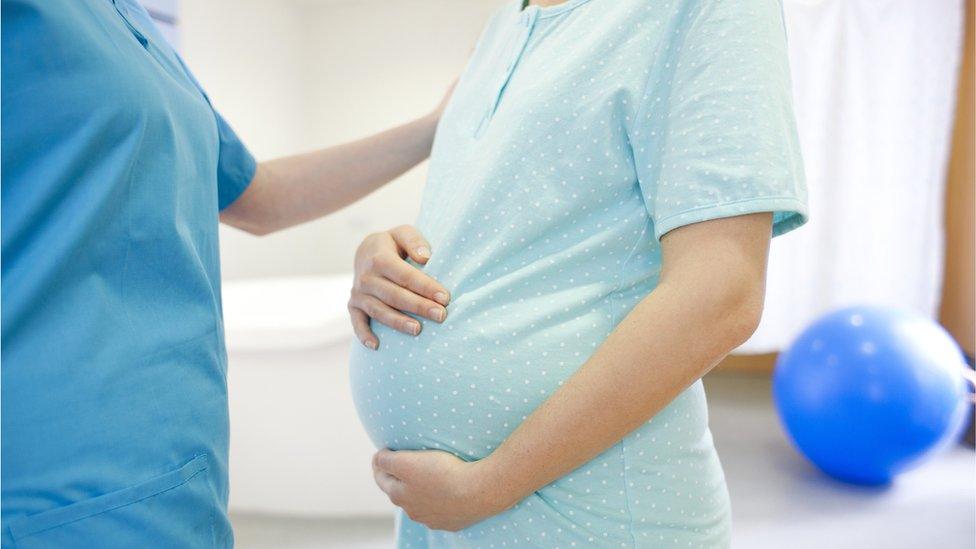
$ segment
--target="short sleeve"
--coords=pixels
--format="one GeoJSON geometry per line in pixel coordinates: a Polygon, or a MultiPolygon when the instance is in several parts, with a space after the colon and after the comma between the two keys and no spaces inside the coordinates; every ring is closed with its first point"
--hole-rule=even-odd
{"type": "Polygon", "coordinates": [[[213,106],[207,94],[180,57],[174,53],[175,57],[183,67],[185,73],[203,96],[213,112],[215,118],[219,141],[219,152],[217,170],[218,200],[218,206],[221,211],[234,202],[246,189],[252,180],[257,167],[256,160],[232,128],[213,106]]]}
{"type": "Polygon", "coordinates": [[[219,139],[219,151],[217,171],[218,205],[221,211],[235,201],[249,185],[255,173],[257,164],[253,156],[232,128],[216,110],[205,91],[178,53],[170,47],[148,12],[139,2],[128,0],[127,5],[133,17],[137,18],[144,30],[151,32],[156,46],[162,49],[174,59],[182,68],[185,75],[201,94],[213,112],[219,139]]]}
{"type": "Polygon", "coordinates": [[[687,11],[676,16],[673,34],[651,74],[638,111],[631,138],[640,187],[658,238],[680,226],[718,218],[773,211],[773,235],[783,234],[807,221],[806,190],[791,97],[785,30],[781,8],[777,0],[705,0],[687,3],[687,11]]]}
{"type": "Polygon", "coordinates": [[[256,160],[231,127],[219,113],[214,110],[219,136],[219,147],[218,170],[217,176],[219,209],[223,210],[237,199],[249,185],[256,171],[256,160]]]}

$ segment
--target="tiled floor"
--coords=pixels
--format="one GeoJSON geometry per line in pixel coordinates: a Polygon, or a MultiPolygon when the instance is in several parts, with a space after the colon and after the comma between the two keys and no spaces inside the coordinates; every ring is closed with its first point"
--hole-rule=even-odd
{"type": "MultiPolygon", "coordinates": [[[[958,447],[900,478],[893,486],[883,489],[865,489],[836,483],[819,474],[792,450],[782,434],[769,399],[769,381],[760,377],[722,377],[707,379],[712,429],[725,467],[733,503],[734,547],[750,549],[928,549],[973,549],[976,545],[976,454],[970,449],[958,447]]],[[[376,549],[393,545],[392,519],[387,517],[334,520],[246,515],[233,517],[238,545],[241,549],[316,548],[376,549]]]]}

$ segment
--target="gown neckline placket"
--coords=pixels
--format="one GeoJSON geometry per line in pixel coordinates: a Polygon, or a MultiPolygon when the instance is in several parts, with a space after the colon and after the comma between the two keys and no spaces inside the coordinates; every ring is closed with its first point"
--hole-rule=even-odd
{"type": "Polygon", "coordinates": [[[484,134],[496,112],[502,97],[519,63],[523,56],[539,15],[539,8],[535,6],[530,6],[520,13],[515,31],[516,33],[514,53],[505,70],[502,74],[494,91],[491,95],[486,111],[475,132],[475,137],[479,137],[484,134]]]}

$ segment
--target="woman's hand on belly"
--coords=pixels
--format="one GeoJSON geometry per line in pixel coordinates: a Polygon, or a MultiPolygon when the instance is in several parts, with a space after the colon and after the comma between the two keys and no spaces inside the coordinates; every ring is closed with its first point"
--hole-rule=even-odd
{"type": "Polygon", "coordinates": [[[381,451],[374,461],[377,483],[411,518],[436,529],[459,529],[497,514],[595,458],[656,415],[728,353],[748,338],[758,323],[761,314],[768,247],[772,232],[772,214],[757,213],[696,223],[674,229],[662,237],[663,267],[659,285],[633,308],[589,358],[485,458],[468,463],[440,451],[381,451]]]}
{"type": "Polygon", "coordinates": [[[378,348],[379,340],[370,328],[370,318],[408,335],[418,335],[422,325],[405,313],[409,313],[442,323],[447,314],[446,307],[450,299],[448,291],[435,280],[405,261],[406,257],[420,264],[426,264],[430,256],[430,246],[419,232],[412,226],[404,225],[387,231],[372,234],[366,237],[357,250],[355,261],[354,284],[348,306],[353,327],[357,337],[364,346],[374,350],[378,348]]]}
{"type": "Polygon", "coordinates": [[[384,449],[375,454],[373,461],[374,479],[394,504],[402,508],[411,519],[435,530],[458,531],[503,511],[515,503],[496,490],[498,484],[490,481],[491,477],[483,470],[483,461],[466,462],[449,453],[440,451],[394,451],[384,449]]]}

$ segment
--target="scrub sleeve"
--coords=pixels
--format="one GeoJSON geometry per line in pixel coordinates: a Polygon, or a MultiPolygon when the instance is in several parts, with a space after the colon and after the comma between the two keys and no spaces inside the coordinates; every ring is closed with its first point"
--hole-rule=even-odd
{"type": "MultiPolygon", "coordinates": [[[[212,110],[215,119],[219,142],[217,173],[218,207],[221,211],[229,206],[246,190],[253,178],[256,171],[256,160],[231,126],[214,107],[209,97],[202,86],[180,56],[176,53],[172,52],[187,76],[203,97],[212,110]]],[[[146,22],[151,25],[151,21],[146,22]]]]}

